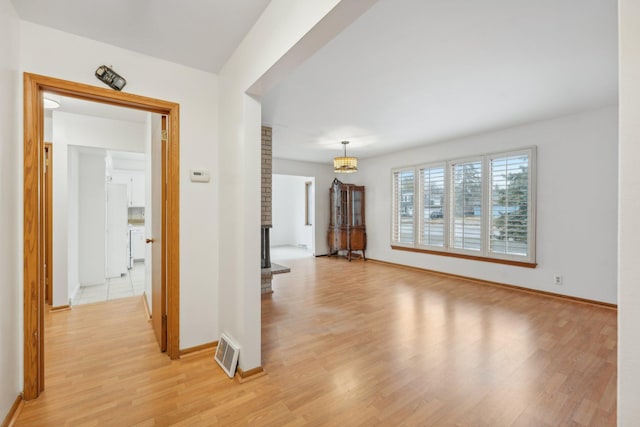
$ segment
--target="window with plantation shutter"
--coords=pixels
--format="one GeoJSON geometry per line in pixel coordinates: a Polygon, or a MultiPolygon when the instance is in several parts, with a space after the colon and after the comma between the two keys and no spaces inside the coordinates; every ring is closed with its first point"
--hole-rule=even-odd
{"type": "Polygon", "coordinates": [[[393,202],[392,211],[392,242],[403,244],[414,244],[414,185],[415,181],[413,168],[408,170],[397,170],[393,172],[393,180],[392,184],[393,190],[392,198],[393,202]]]}
{"type": "Polygon", "coordinates": [[[491,188],[491,218],[489,244],[491,253],[527,256],[529,252],[529,216],[530,192],[529,157],[528,152],[501,157],[490,158],[491,188]]]}
{"type": "Polygon", "coordinates": [[[446,215],[445,198],[445,165],[427,167],[419,169],[421,189],[421,216],[419,237],[420,235],[420,245],[429,246],[443,247],[445,242],[445,219],[446,215]]]}
{"type": "Polygon", "coordinates": [[[531,147],[519,150],[483,155],[457,160],[451,160],[392,170],[392,248],[396,249],[435,254],[535,268],[535,167],[536,147],[531,147]]]}
{"type": "Polygon", "coordinates": [[[482,160],[475,160],[462,163],[451,163],[451,203],[452,207],[451,218],[451,244],[453,248],[460,249],[478,251],[482,250],[482,205],[483,201],[482,160]]]}

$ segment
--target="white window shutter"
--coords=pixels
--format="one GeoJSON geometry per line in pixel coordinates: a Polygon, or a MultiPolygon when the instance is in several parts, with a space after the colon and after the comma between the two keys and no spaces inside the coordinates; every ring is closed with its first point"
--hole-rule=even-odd
{"type": "Polygon", "coordinates": [[[420,170],[419,177],[421,188],[421,209],[419,237],[419,243],[424,246],[428,246],[445,247],[445,224],[447,212],[446,204],[445,181],[445,165],[439,165],[422,168],[420,170]]]}
{"type": "Polygon", "coordinates": [[[529,256],[529,236],[530,176],[529,157],[528,153],[498,157],[490,159],[491,187],[491,221],[489,238],[490,252],[494,254],[500,254],[524,256],[529,256]]]}
{"type": "Polygon", "coordinates": [[[483,198],[483,182],[482,158],[458,163],[451,162],[451,211],[449,215],[451,227],[451,248],[475,251],[481,252],[482,248],[482,224],[483,214],[482,210],[483,198]]]}
{"type": "Polygon", "coordinates": [[[415,194],[414,190],[415,186],[415,173],[413,169],[405,169],[393,171],[392,178],[393,191],[392,198],[392,243],[407,244],[414,244],[414,204],[415,194]]]}

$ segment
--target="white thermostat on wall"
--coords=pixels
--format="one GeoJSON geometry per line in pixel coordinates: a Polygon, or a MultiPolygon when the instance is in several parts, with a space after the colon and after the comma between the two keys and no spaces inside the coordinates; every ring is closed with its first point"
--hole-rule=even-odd
{"type": "Polygon", "coordinates": [[[210,180],[210,173],[208,170],[196,169],[192,169],[190,172],[190,180],[193,182],[209,182],[210,180]]]}

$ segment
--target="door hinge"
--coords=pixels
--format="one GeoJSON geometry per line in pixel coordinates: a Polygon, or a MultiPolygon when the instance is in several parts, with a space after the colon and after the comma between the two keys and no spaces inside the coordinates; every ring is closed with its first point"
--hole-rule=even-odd
{"type": "Polygon", "coordinates": [[[162,317],[162,328],[166,330],[167,322],[167,316],[165,313],[162,317]]]}
{"type": "Polygon", "coordinates": [[[165,129],[163,129],[161,135],[161,137],[163,141],[167,141],[168,139],[168,131],[165,129]]]}

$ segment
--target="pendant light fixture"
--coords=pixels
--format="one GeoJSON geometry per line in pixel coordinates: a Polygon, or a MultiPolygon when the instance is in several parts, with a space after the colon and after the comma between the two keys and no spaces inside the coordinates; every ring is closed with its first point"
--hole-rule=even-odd
{"type": "Polygon", "coordinates": [[[358,171],[357,164],[359,160],[355,157],[348,157],[346,153],[346,147],[349,143],[349,141],[342,141],[341,143],[344,147],[344,157],[334,157],[334,173],[353,173],[358,171]]]}

